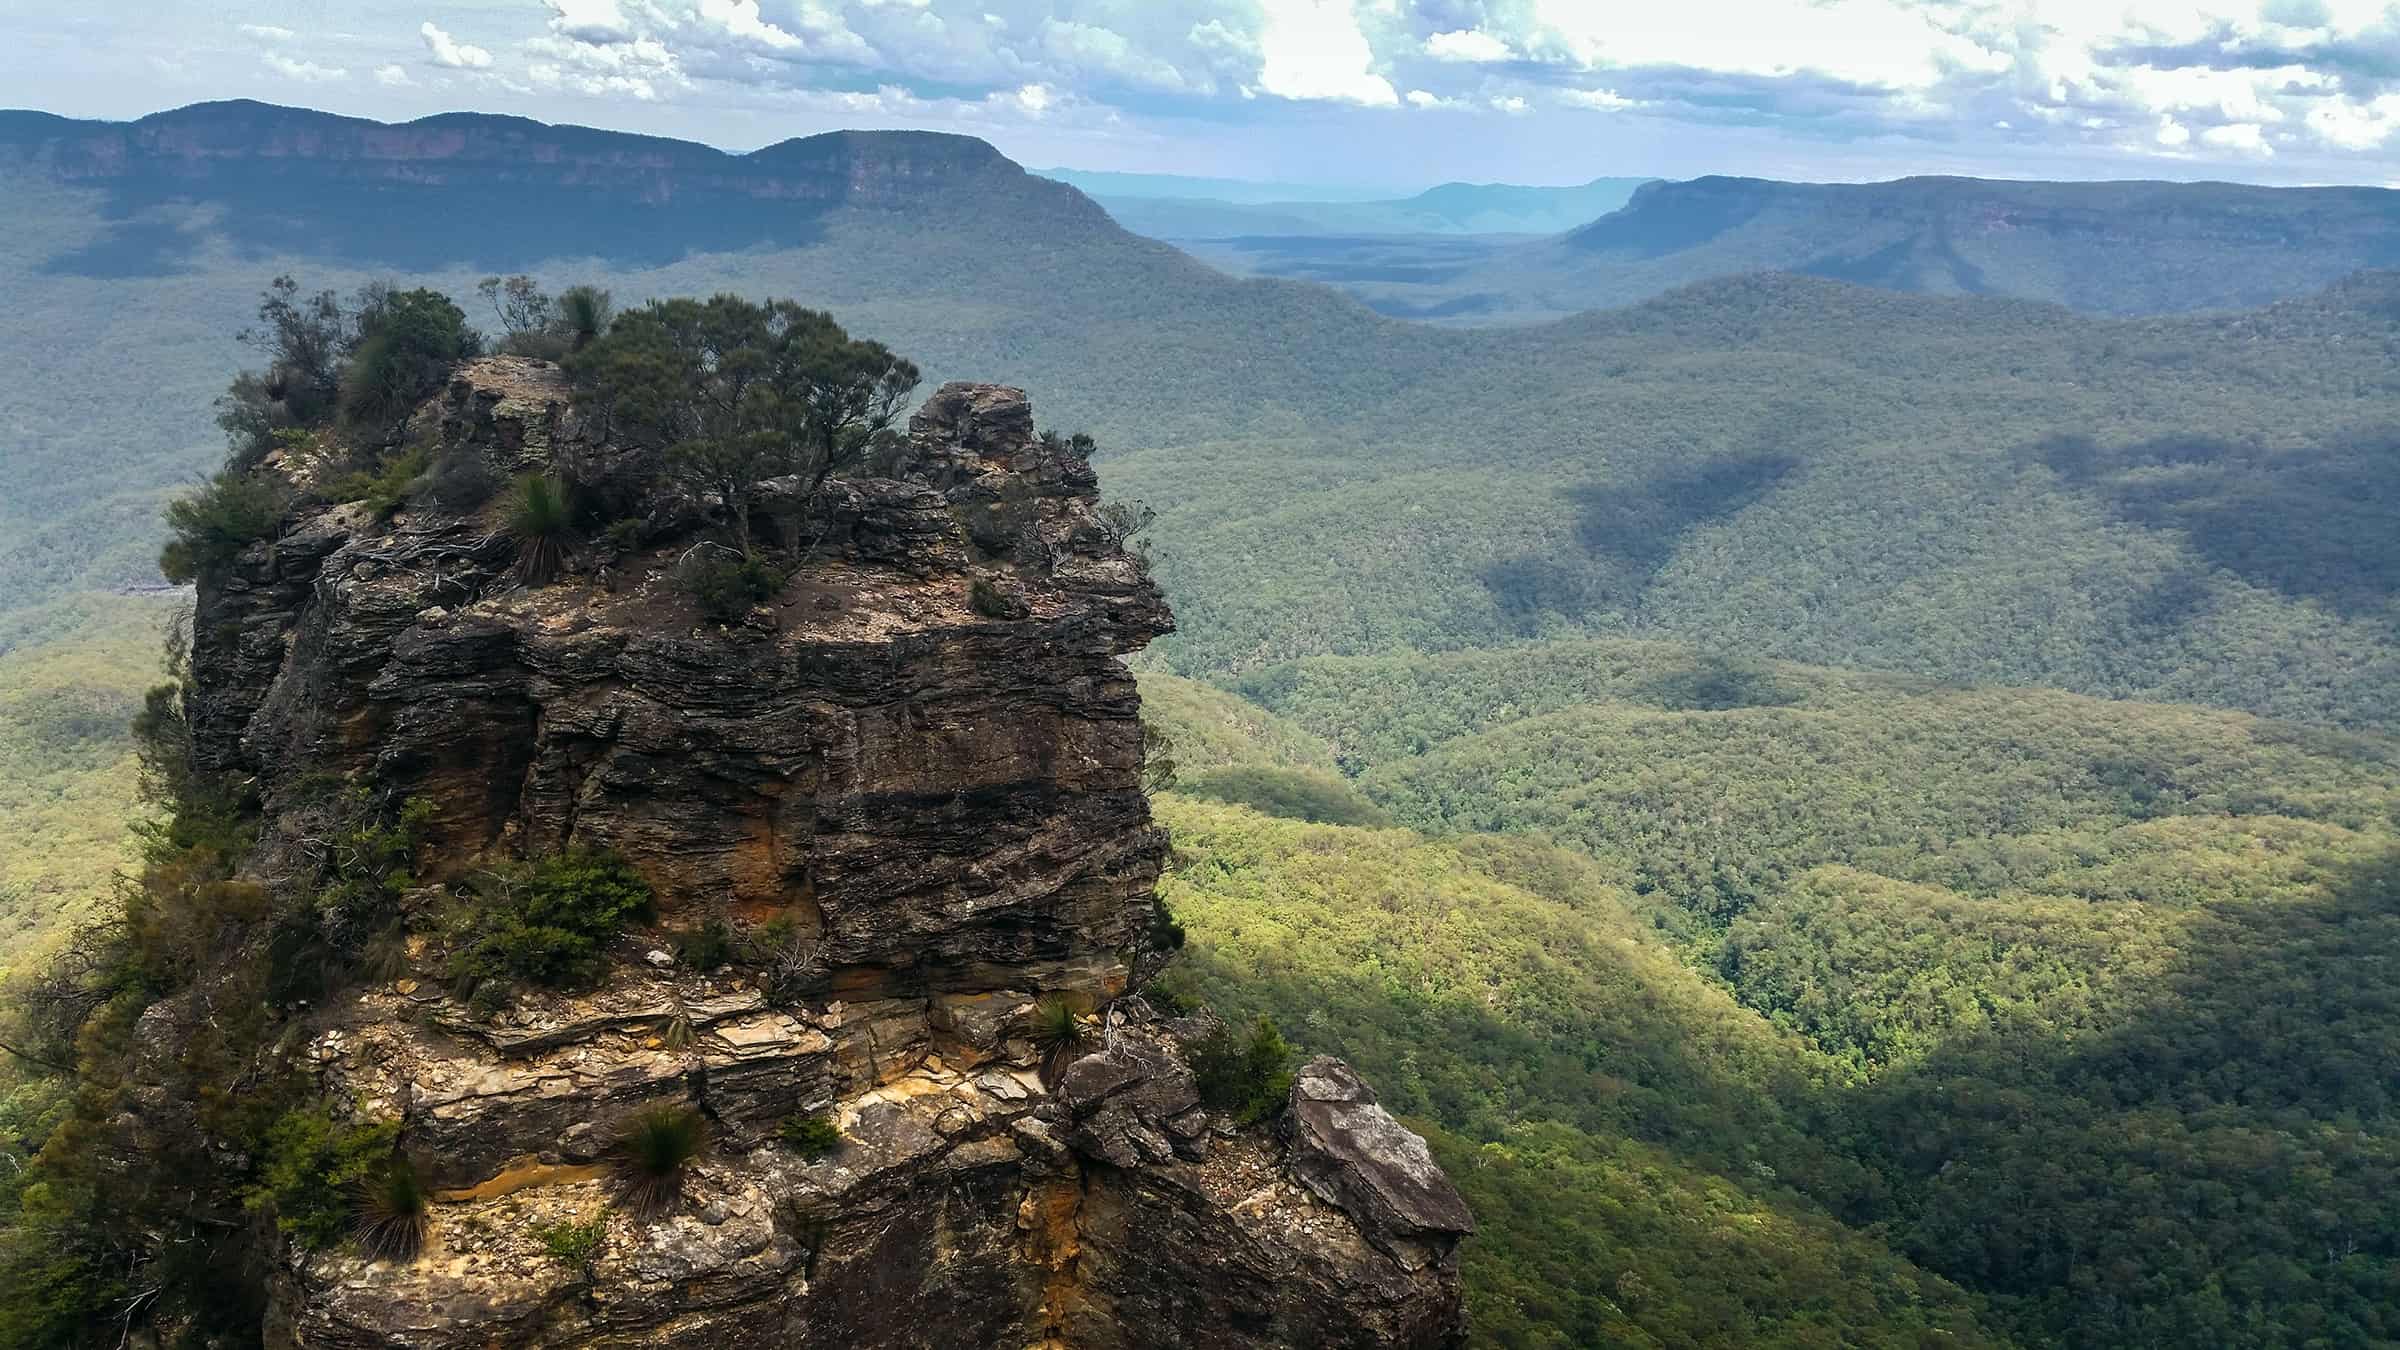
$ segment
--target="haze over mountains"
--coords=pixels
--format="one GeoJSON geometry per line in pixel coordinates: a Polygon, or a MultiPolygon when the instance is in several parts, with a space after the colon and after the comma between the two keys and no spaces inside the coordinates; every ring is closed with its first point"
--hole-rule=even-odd
{"type": "MultiPolygon", "coordinates": [[[[2135,315],[2255,306],[2331,283],[2355,271],[2400,264],[2400,192],[2377,188],[2266,188],[2224,183],[2049,183],[1931,177],[1856,184],[1814,184],[1705,176],[1684,182],[1599,180],[1589,200],[1624,195],[1576,221],[1549,207],[1445,217],[1429,210],[1340,229],[1319,228],[1295,214],[1273,222],[1245,214],[1267,208],[1100,199],[1129,229],[1170,239],[1227,270],[1321,281],[1341,287],[1387,314],[1461,324],[1525,323],[1633,303],[1692,282],[1754,271],[1792,272],[1901,291],[2046,300],[2094,314],[2135,315]],[[1466,237],[1512,230],[1557,236],[1536,240],[1466,237]]],[[[1330,221],[1357,207],[1324,207],[1330,221]]]]}
{"type": "Polygon", "coordinates": [[[1832,187],[1721,179],[1654,184],[1572,232],[1499,246],[1443,235],[1379,256],[1335,233],[1280,246],[1341,285],[1230,276],[1124,226],[1127,216],[963,137],[841,132],[737,156],[675,142],[458,114],[397,126],[232,103],[117,126],[0,116],[0,353],[15,376],[0,388],[0,746],[8,752],[0,905],[29,950],[46,923],[90,907],[123,839],[94,825],[134,776],[120,730],[149,677],[155,611],[95,592],[153,581],[159,505],[220,457],[209,402],[250,356],[232,339],[275,274],[342,289],[386,276],[468,297],[489,272],[609,285],[620,301],[720,289],[801,298],[948,377],[1022,383],[1046,418],[1099,436],[1102,489],[1158,508],[1151,550],[1180,627],[1145,660],[1146,706],[1177,742],[1185,791],[1160,799],[1182,857],[1166,895],[1192,938],[1194,991],[1353,1059],[1429,1129],[1484,1225],[1467,1258],[1479,1332],[1489,1345],[2353,1345],[2399,1339],[2400,1017],[2384,975],[2399,953],[2400,275],[2388,192],[1938,180],[1832,187]],[[1392,317],[1422,311],[1474,323],[1610,307],[1517,326],[1443,327],[1392,317]]]}
{"type": "Polygon", "coordinates": [[[1475,295],[1487,313],[1522,317],[1629,303],[1688,282],[1736,272],[1773,269],[1927,294],[1998,295],[2055,302],[2089,313],[2131,315],[2256,306],[2328,284],[2360,269],[2400,265],[2400,192],[2375,188],[2265,188],[2219,183],[2030,183],[1925,177],[1871,184],[1794,184],[1752,179],[1702,178],[1647,186],[1623,209],[1551,240],[1494,256],[1450,281],[1451,289],[1475,295]]]}
{"type": "Polygon", "coordinates": [[[1175,242],[1257,236],[1527,234],[1547,235],[1574,229],[1624,205],[1646,178],[1601,178],[1579,185],[1558,187],[1453,182],[1405,197],[1356,199],[1346,195],[1323,201],[1310,194],[1284,199],[1270,196],[1277,185],[1247,185],[1144,175],[1088,175],[1052,170],[1044,173],[1086,191],[1130,231],[1175,242]],[[1128,190],[1127,178],[1139,179],[1140,190],[1128,190]]]}

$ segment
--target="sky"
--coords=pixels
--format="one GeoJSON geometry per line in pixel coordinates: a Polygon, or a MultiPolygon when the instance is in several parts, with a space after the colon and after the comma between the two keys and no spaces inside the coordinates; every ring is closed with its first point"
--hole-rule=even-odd
{"type": "Polygon", "coordinates": [[[1024,164],[1414,189],[1449,180],[1567,183],[1603,176],[1743,175],[1853,181],[1934,172],[2037,178],[2129,177],[2400,185],[2400,3],[2368,0],[1198,0],[30,0],[0,0],[0,104],[120,120],[213,97],[247,97],[393,121],[462,108],[682,137],[739,151],[835,127],[908,127],[978,134],[1024,164]]]}

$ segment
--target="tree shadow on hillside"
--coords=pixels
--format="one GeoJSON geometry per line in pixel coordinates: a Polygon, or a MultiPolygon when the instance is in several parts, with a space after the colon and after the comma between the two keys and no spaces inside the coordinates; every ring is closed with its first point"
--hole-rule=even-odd
{"type": "Polygon", "coordinates": [[[2347,615],[2385,612],[2400,579],[2400,429],[2389,429],[2303,446],[2272,450],[2203,437],[2177,437],[2106,448],[2085,437],[2057,437],[2020,452],[2020,463],[2046,466],[2067,483],[2099,496],[2119,519],[2154,529],[2181,531],[2206,564],[2295,598],[2313,599],[2347,615]]]}
{"type": "Polygon", "coordinates": [[[423,272],[459,267],[497,271],[524,270],[548,260],[586,257],[631,267],[665,266],[695,252],[731,252],[757,247],[801,247],[817,241],[833,199],[762,199],[739,193],[692,193],[665,203],[642,202],[623,191],[509,183],[450,185],[355,181],[297,172],[243,171],[227,167],[203,181],[122,184],[107,188],[102,236],[48,260],[42,269],[50,274],[113,279],[166,276],[196,269],[212,247],[227,246],[244,259],[303,257],[363,268],[423,272]]]}
{"type": "Polygon", "coordinates": [[[1573,489],[1566,495],[1578,509],[1577,538],[1583,550],[1580,556],[1518,555],[1485,567],[1481,580],[1501,612],[1526,633],[1537,631],[1542,614],[1554,613],[1578,620],[1598,611],[1632,612],[1691,531],[1734,515],[1770,494],[1799,467],[1799,459],[1786,454],[1763,450],[1673,466],[1640,481],[1591,483],[1573,489]]]}
{"type": "Polygon", "coordinates": [[[1987,295],[1994,290],[1982,269],[1958,253],[1944,230],[1930,230],[1907,236],[1861,256],[1829,252],[1792,269],[1802,274],[1887,289],[1933,293],[1948,291],[1969,295],[1987,295]]]}
{"type": "Polygon", "coordinates": [[[2133,1015],[2103,1029],[2001,1030],[1960,1041],[1854,1095],[1849,1114],[1892,1182],[1896,1206],[1885,1218],[1901,1251],[1926,1267],[2008,1302],[2019,1325],[2064,1345],[2368,1345],[2400,1336],[2400,1119],[2400,849],[2347,869],[2320,900],[2261,900],[2195,917],[2181,969],[2144,994],[2133,1015]]]}

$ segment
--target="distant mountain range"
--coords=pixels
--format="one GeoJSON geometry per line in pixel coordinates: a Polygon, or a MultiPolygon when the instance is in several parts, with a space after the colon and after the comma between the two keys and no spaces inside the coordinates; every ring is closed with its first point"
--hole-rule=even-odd
{"type": "Polygon", "coordinates": [[[210,229],[246,251],[332,256],[363,265],[417,269],[462,264],[506,269],[543,258],[586,256],[660,264],[697,252],[807,242],[822,215],[842,207],[889,208],[943,194],[987,199],[1022,195],[1063,238],[1114,226],[1083,194],[1027,174],[981,139],[932,133],[835,132],[784,141],[741,156],[686,142],[481,114],[444,114],[395,125],[245,101],[199,104],[124,123],[73,121],[39,113],[0,112],[0,169],[30,173],[43,182],[104,189],[112,228],[90,247],[49,260],[50,270],[104,275],[174,272],[201,234],[163,225],[154,212],[196,202],[212,203],[210,229]]]}
{"type": "MultiPolygon", "coordinates": [[[[1047,417],[1118,448],[1109,482],[1161,506],[1165,574],[1188,624],[1165,650],[1202,669],[1393,644],[1447,646],[1564,628],[1724,636],[1798,659],[2209,701],[2342,722],[2369,719],[2393,680],[2377,602],[2327,598],[2334,555],[2382,558],[2385,430],[2353,393],[2252,388],[2268,366],[2387,388],[2358,353],[2385,350],[2389,279],[2343,291],[2332,338],[2287,334],[2319,301],[2277,312],[2273,349],[2222,328],[2114,324],[2018,301],[1897,296],[1818,278],[1714,278],[1636,308],[1502,333],[1458,332],[1387,318],[1324,286],[1228,278],[1167,245],[1126,231],[1076,189],[1029,174],[978,141],[913,133],[840,133],[743,154],[501,118],[441,117],[395,127],[240,104],[208,105],[120,126],[17,118],[0,127],[0,276],[18,317],[0,409],[9,463],[28,467],[0,508],[0,610],[77,585],[145,581],[159,497],[215,458],[206,408],[245,354],[229,339],[277,271],[343,288],[386,275],[471,296],[477,276],[507,269],[611,285],[622,300],[720,289],[799,296],[921,360],[930,378],[979,377],[1026,385],[1047,417]],[[2033,577],[2011,543],[1927,559],[1892,571],[1878,529],[1823,542],[1848,474],[1879,484],[1881,516],[1941,515],[1987,492],[2090,496],[2069,533],[2114,581],[2033,577]],[[2371,651],[2304,697],[2219,657],[2196,668],[2175,653],[2190,615],[2235,613],[2253,630],[2371,651]],[[2057,620],[1962,641],[1914,597],[1931,570],[2011,593],[2115,596],[2072,643],[2057,620]],[[1700,523],[1742,506],[1744,541],[1792,530],[1788,551],[1681,555],[1709,534],[1668,529],[1701,503],[1700,523]],[[1906,496],[1864,466],[1868,440],[1933,458],[1943,505],[1906,496]],[[61,401],[55,389],[138,388],[143,400],[61,401]],[[1424,541],[1405,563],[1381,556],[1396,523],[1424,541]],[[2182,465],[2170,504],[2149,481],[2160,463],[2182,465]],[[1966,466],[1988,460],[2011,487],[1979,486],[1966,466]],[[2132,512],[2150,554],[2121,556],[2132,512]],[[1818,594],[1802,563],[1846,580],[1818,594]],[[1886,408],[1871,438],[1853,404],[1886,408]],[[2262,460],[2235,438],[2272,435],[2262,460]],[[2221,407],[2198,394],[2231,379],[2221,407]]],[[[1824,189],[1709,180],[1646,189],[1629,208],[1528,252],[1630,295],[1731,271],[1802,267],[1919,288],[2065,291],[2091,304],[2103,283],[2163,285],[2180,265],[2200,296],[2303,283],[2375,252],[2378,193],[1944,182],[1824,189]],[[1850,226],[1790,205],[1840,202],[1850,226]],[[2251,275],[2221,276],[2226,255],[2253,259],[2251,275]],[[1910,254],[1881,239],[1946,239],[1910,254]]]]}
{"type": "Polygon", "coordinates": [[[1035,174],[1068,184],[1098,199],[1188,199],[1247,205],[1260,205],[1284,202],[1381,202],[1408,195],[1404,189],[1388,186],[1203,177],[1177,174],[1094,170],[1054,167],[1030,169],[1035,174]]]}
{"type": "Polygon", "coordinates": [[[1063,179],[1085,189],[1126,228],[1148,236],[1177,241],[1283,236],[1553,234],[1578,227],[1625,204],[1648,178],[1600,178],[1584,184],[1558,187],[1453,182],[1404,198],[1372,200],[1304,200],[1254,201],[1220,196],[1205,190],[1206,180],[1196,180],[1189,196],[1127,191],[1076,174],[1063,179]]]}
{"type": "Polygon", "coordinates": [[[1998,295],[2052,301],[2098,314],[2145,314],[2253,306],[2304,292],[2361,269],[2400,265],[2400,192],[2375,188],[2273,188],[2221,183],[1995,181],[1964,178],[1917,178],[1870,184],[1803,184],[1743,178],[1706,177],[1645,185],[1621,208],[1552,239],[1482,252],[1456,268],[1354,278],[1325,272],[1321,259],[1273,255],[1244,269],[1333,280],[1388,314],[1470,321],[1530,320],[1631,303],[1690,282],[1756,271],[1786,271],[1917,293],[1998,295]]]}

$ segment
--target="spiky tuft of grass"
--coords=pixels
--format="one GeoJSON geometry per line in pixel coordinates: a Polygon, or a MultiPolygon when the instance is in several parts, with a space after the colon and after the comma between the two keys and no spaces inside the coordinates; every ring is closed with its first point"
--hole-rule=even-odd
{"type": "Polygon", "coordinates": [[[690,1048],[697,1039],[696,1031],[688,1013],[679,1009],[668,1017],[661,1029],[660,1038],[662,1046],[666,1049],[679,1052],[690,1048]]]}
{"type": "Polygon", "coordinates": [[[577,285],[559,294],[557,303],[559,324],[566,331],[572,351],[581,351],[606,330],[614,314],[610,292],[587,285],[577,285]]]}
{"type": "Polygon", "coordinates": [[[1085,1045],[1085,1031],[1081,1013],[1073,1000],[1061,995],[1055,995],[1038,1001],[1029,1028],[1029,1037],[1041,1055],[1040,1072],[1045,1081],[1053,1081],[1085,1045]]]}
{"type": "Polygon", "coordinates": [[[358,1184],[354,1236],[362,1252],[371,1259],[401,1262],[413,1261],[422,1249],[429,1223],[429,1195],[406,1157],[395,1157],[388,1165],[358,1184]]]}
{"type": "Polygon", "coordinates": [[[516,480],[508,503],[507,528],[518,549],[517,567],[520,578],[528,585],[540,586],[554,579],[563,566],[572,519],[565,495],[554,481],[539,473],[523,475],[516,480]]]}
{"type": "Polygon", "coordinates": [[[707,1123],[697,1110],[687,1105],[660,1105],[637,1111],[624,1125],[611,1156],[619,1204],[641,1221],[653,1222],[672,1212],[680,1202],[690,1168],[707,1146],[707,1123]]]}
{"type": "Polygon", "coordinates": [[[361,976],[374,983],[387,984],[408,976],[411,969],[405,923],[395,922],[367,942],[358,961],[361,976]]]}

